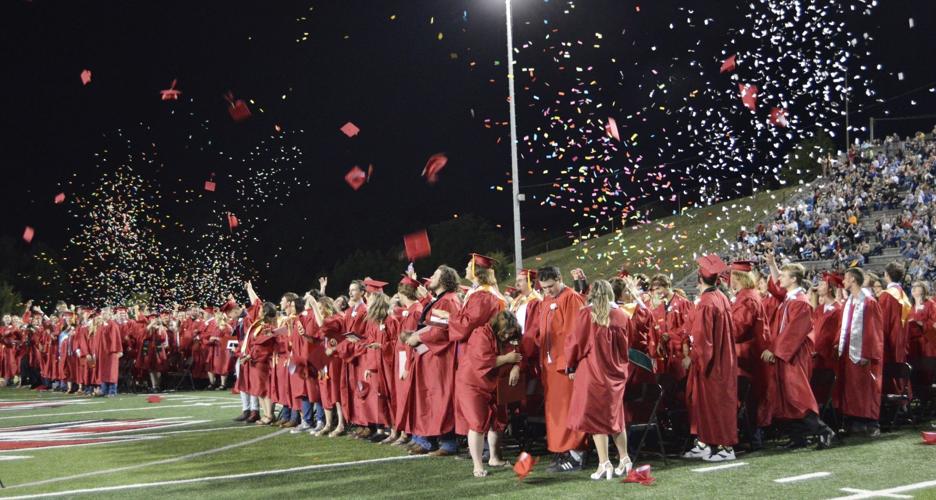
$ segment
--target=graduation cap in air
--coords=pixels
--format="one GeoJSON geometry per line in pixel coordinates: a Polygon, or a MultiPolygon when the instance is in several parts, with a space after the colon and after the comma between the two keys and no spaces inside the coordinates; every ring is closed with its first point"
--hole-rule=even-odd
{"type": "Polygon", "coordinates": [[[753,111],[755,111],[758,92],[758,87],[755,85],[738,83],[741,100],[744,106],[753,111]]]}
{"type": "Polygon", "coordinates": [[[770,112],[769,121],[772,125],[780,127],[788,127],[789,123],[787,116],[787,111],[783,108],[777,107],[773,107],[770,112]]]}
{"type": "Polygon", "coordinates": [[[363,282],[365,286],[365,290],[369,293],[382,293],[384,288],[389,283],[369,278],[364,278],[363,282]]]}
{"type": "Polygon", "coordinates": [[[620,141],[620,136],[618,127],[614,118],[609,117],[605,126],[605,130],[608,135],[618,141],[620,141]]]}
{"type": "Polygon", "coordinates": [[[346,173],[345,178],[346,183],[355,191],[359,190],[362,185],[367,182],[368,174],[358,166],[355,166],[346,173]]]}
{"type": "Polygon", "coordinates": [[[733,71],[736,67],[736,55],[732,55],[724,60],[720,68],[720,73],[724,73],[733,71]]]}
{"type": "Polygon", "coordinates": [[[176,89],[177,79],[173,79],[169,89],[165,89],[160,91],[161,96],[161,100],[165,101],[172,100],[177,100],[181,93],[182,92],[176,89]]]}
{"type": "Polygon", "coordinates": [[[232,230],[235,228],[239,226],[239,221],[237,217],[232,213],[228,212],[227,215],[227,221],[230,229],[232,230]]]}
{"type": "Polygon", "coordinates": [[[251,112],[244,100],[240,99],[235,99],[232,92],[228,92],[225,97],[229,104],[228,110],[231,117],[235,122],[241,122],[247,119],[251,116],[251,112]]]}
{"type": "Polygon", "coordinates": [[[216,188],[216,184],[214,180],[214,173],[211,173],[210,178],[204,182],[204,190],[210,192],[215,192],[216,188]]]}
{"type": "Polygon", "coordinates": [[[92,77],[92,73],[89,69],[84,69],[80,74],[80,78],[83,84],[84,85],[88,85],[91,81],[92,77]]]}
{"type": "Polygon", "coordinates": [[[66,198],[66,196],[63,192],[58,194],[54,197],[54,203],[56,204],[60,204],[64,202],[66,198]]]}
{"type": "Polygon", "coordinates": [[[428,237],[427,231],[424,229],[404,236],[404,247],[407,258],[411,261],[415,261],[421,258],[427,257],[431,255],[431,246],[428,237]]]}
{"type": "Polygon", "coordinates": [[[429,157],[421,175],[426,179],[429,184],[435,184],[438,180],[438,175],[445,166],[446,166],[448,159],[444,153],[438,153],[429,157]]]}
{"type": "Polygon", "coordinates": [[[359,134],[360,130],[356,125],[351,122],[348,122],[340,128],[341,132],[345,134],[348,138],[353,137],[359,134]]]}
{"type": "Polygon", "coordinates": [[[35,230],[30,226],[26,226],[23,233],[22,237],[25,242],[30,244],[35,234],[35,230]]]}

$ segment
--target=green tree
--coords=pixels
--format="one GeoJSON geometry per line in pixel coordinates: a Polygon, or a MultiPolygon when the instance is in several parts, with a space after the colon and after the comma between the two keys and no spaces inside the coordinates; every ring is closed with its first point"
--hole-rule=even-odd
{"type": "Polygon", "coordinates": [[[811,181],[817,177],[822,171],[822,163],[835,152],[835,143],[823,130],[817,130],[814,134],[800,141],[786,157],[786,162],[781,171],[780,178],[788,185],[794,185],[811,181]]]}
{"type": "Polygon", "coordinates": [[[5,314],[18,314],[22,313],[22,304],[23,300],[19,293],[16,292],[11,284],[4,282],[0,282],[0,313],[5,314]]]}

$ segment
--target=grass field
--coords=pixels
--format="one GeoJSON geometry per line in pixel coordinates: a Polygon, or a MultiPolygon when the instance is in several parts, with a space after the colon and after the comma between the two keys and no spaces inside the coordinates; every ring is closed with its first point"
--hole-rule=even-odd
{"type": "MultiPolygon", "coordinates": [[[[889,433],[874,441],[852,439],[826,451],[762,452],[742,456],[728,468],[704,470],[710,463],[672,459],[668,466],[653,460],[655,486],[588,480],[588,473],[546,474],[544,464],[538,465],[527,479],[519,482],[511,469],[495,470],[488,478],[474,479],[468,459],[408,457],[397,448],[367,443],[348,438],[312,438],[306,434],[292,435],[274,428],[239,425],[229,420],[239,412],[239,399],[227,393],[207,392],[170,393],[159,403],[148,403],[145,395],[127,395],[112,399],[77,399],[69,396],[12,389],[0,389],[0,476],[5,486],[0,496],[30,498],[51,496],[109,498],[225,498],[246,494],[250,498],[304,498],[313,496],[359,498],[424,498],[494,496],[509,498],[602,498],[628,496],[643,498],[702,498],[725,497],[781,498],[872,498],[858,490],[883,493],[890,498],[936,498],[936,447],[922,445],[918,429],[889,433]],[[780,483],[775,480],[818,473],[815,477],[780,483]],[[85,439],[114,441],[81,445],[85,439]]],[[[512,460],[516,450],[507,453],[512,460]]]]}

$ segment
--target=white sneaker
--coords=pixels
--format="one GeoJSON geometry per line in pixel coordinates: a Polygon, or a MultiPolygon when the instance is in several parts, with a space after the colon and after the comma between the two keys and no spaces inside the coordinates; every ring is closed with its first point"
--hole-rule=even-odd
{"type": "Polygon", "coordinates": [[[311,427],[307,422],[303,421],[299,425],[295,427],[290,430],[290,434],[297,434],[308,431],[311,427]]]}
{"type": "Polygon", "coordinates": [[[692,459],[703,459],[711,455],[711,449],[708,445],[700,446],[697,442],[693,447],[693,448],[686,452],[682,456],[683,458],[692,459]]]}
{"type": "Polygon", "coordinates": [[[718,449],[714,450],[709,456],[703,457],[703,460],[709,462],[719,462],[735,460],[736,459],[735,454],[732,448],[719,447],[718,449]]]}

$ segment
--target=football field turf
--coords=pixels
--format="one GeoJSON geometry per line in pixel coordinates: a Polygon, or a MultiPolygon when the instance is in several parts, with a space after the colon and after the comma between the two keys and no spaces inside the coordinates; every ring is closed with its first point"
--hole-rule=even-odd
{"type": "MultiPolygon", "coordinates": [[[[373,444],[349,438],[314,438],[305,433],[296,435],[275,428],[238,424],[230,420],[240,412],[239,397],[223,392],[185,392],[165,394],[160,403],[148,403],[146,395],[124,395],[110,399],[93,399],[5,388],[0,390],[0,478],[4,485],[0,497],[37,498],[54,496],[96,498],[230,498],[237,494],[252,498],[352,497],[357,498],[426,498],[492,496],[511,498],[728,498],[936,498],[936,446],[922,445],[918,428],[884,434],[878,440],[850,439],[827,451],[765,452],[739,456],[737,461],[721,464],[672,459],[667,467],[657,460],[637,460],[652,464],[655,486],[588,480],[589,472],[549,474],[540,463],[524,481],[518,481],[511,468],[494,470],[487,478],[473,479],[469,459],[410,457],[397,447],[373,444]]],[[[511,461],[516,454],[515,448],[505,453],[511,461]]]]}

